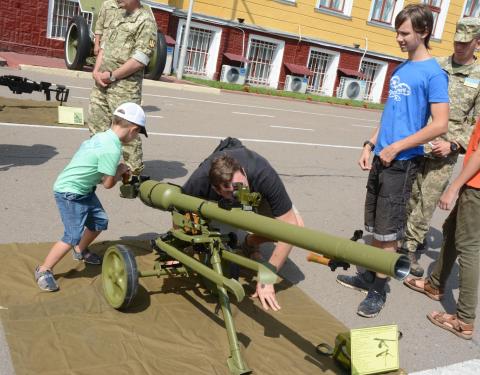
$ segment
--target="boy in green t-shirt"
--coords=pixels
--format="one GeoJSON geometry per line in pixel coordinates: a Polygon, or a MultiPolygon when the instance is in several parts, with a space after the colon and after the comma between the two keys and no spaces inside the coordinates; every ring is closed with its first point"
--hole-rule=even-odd
{"type": "Polygon", "coordinates": [[[47,291],[55,291],[59,289],[52,272],[53,267],[58,263],[69,250],[73,249],[73,258],[89,264],[100,265],[102,261],[101,257],[89,251],[88,247],[102,231],[107,229],[108,223],[108,218],[100,202],[95,193],[96,185],[100,183],[107,189],[111,189],[129,170],[125,164],[119,163],[122,153],[121,144],[130,142],[141,133],[147,136],[145,125],[145,114],[142,108],[134,103],[123,103],[115,111],[111,128],[105,132],[96,134],[91,138],[83,142],[71,161],[58,177],[54,185],[54,194],[64,227],[64,234],[61,240],[55,243],[43,263],[35,269],[35,279],[40,289],[47,291]]]}

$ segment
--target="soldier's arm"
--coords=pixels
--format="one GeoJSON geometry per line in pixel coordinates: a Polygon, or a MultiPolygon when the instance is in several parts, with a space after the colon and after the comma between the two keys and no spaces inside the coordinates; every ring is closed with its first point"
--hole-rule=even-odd
{"type": "Polygon", "coordinates": [[[139,28],[136,34],[134,50],[132,56],[121,66],[111,74],[118,80],[127,77],[148,65],[151,57],[156,46],[156,28],[153,22],[145,21],[139,28]]]}

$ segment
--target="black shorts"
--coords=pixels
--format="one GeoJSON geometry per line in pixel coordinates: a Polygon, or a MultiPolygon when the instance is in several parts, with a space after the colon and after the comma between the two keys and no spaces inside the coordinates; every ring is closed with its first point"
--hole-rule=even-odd
{"type": "Polygon", "coordinates": [[[394,160],[389,167],[384,167],[377,155],[373,160],[367,183],[367,191],[365,205],[365,229],[369,232],[371,232],[376,240],[384,242],[402,239],[406,222],[406,206],[411,193],[413,183],[422,157],[406,160],[394,160]]]}

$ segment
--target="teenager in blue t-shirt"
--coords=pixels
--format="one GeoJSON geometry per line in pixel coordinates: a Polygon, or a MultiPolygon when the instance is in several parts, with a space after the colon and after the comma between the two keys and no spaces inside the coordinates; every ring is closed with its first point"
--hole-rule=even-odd
{"type": "MultiPolygon", "coordinates": [[[[448,87],[448,79],[446,74],[428,52],[430,38],[433,27],[433,17],[429,8],[422,4],[410,4],[401,11],[395,19],[396,39],[402,51],[408,53],[408,60],[395,69],[390,80],[389,96],[383,112],[380,125],[376,130],[370,140],[365,141],[359,164],[362,170],[369,170],[365,208],[365,229],[373,234],[372,245],[391,252],[397,251],[397,241],[402,239],[406,217],[405,210],[420,159],[423,155],[422,145],[447,131],[449,106],[448,87]],[[375,155],[370,165],[370,156],[373,150],[375,155]],[[432,121],[427,125],[430,116],[432,121]]],[[[368,291],[367,297],[360,303],[357,313],[364,317],[376,317],[386,302],[386,275],[376,273],[374,280],[365,278],[369,273],[353,276],[339,275],[336,280],[344,286],[363,291],[368,291]]]]}

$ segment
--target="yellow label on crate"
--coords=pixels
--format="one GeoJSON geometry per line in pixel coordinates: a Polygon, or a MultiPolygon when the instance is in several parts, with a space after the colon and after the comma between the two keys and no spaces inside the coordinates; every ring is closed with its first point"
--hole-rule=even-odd
{"type": "Polygon", "coordinates": [[[63,124],[84,125],[84,121],[83,108],[75,107],[62,106],[58,106],[58,122],[63,124]]]}
{"type": "Polygon", "coordinates": [[[351,329],[351,374],[355,375],[372,374],[382,372],[398,370],[399,366],[398,328],[396,325],[383,326],[357,329],[351,329]]]}

